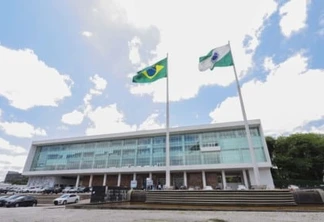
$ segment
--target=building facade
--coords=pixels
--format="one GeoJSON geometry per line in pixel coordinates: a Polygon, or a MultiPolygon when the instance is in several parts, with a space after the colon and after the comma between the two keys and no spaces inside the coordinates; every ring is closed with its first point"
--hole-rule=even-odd
{"type": "MultiPolygon", "coordinates": [[[[32,142],[22,175],[29,176],[28,186],[53,186],[57,185],[88,186],[101,186],[101,185],[130,187],[131,183],[139,189],[146,187],[146,179],[150,178],[153,182],[153,186],[164,185],[168,174],[171,187],[176,189],[182,186],[197,188],[203,188],[207,186],[224,189],[236,189],[239,184],[249,187],[255,183],[252,162],[243,122],[227,122],[200,126],[171,128],[170,133],[169,166],[166,166],[166,129],[115,134],[62,139],[32,142]]],[[[272,166],[265,140],[260,120],[250,120],[249,125],[258,169],[260,176],[260,183],[270,189],[275,188],[270,170],[272,166]]]]}

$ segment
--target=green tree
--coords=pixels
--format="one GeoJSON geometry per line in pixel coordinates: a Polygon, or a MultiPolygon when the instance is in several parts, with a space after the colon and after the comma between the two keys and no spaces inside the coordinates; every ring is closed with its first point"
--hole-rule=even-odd
{"type": "Polygon", "coordinates": [[[273,163],[277,168],[277,175],[279,179],[290,180],[294,179],[303,180],[314,180],[318,181],[322,180],[324,167],[324,136],[319,134],[307,133],[309,134],[294,134],[287,137],[282,136],[276,139],[274,144],[272,139],[267,139],[267,143],[272,149],[273,163]]]}
{"type": "Polygon", "coordinates": [[[264,139],[266,139],[267,146],[269,151],[269,154],[272,161],[273,159],[273,153],[275,149],[276,139],[270,136],[268,136],[264,139]]]}

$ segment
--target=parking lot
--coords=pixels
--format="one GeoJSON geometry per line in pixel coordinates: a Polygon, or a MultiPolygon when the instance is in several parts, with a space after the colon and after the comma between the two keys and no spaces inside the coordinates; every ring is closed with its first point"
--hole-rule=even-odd
{"type": "Polygon", "coordinates": [[[66,221],[73,222],[98,222],[102,221],[135,222],[175,222],[179,221],[194,222],[259,222],[289,222],[310,221],[314,222],[319,221],[323,221],[324,213],[298,212],[248,212],[238,211],[234,212],[230,211],[172,211],[150,210],[110,210],[112,209],[99,210],[65,209],[65,206],[41,205],[35,207],[0,208],[0,222],[62,222],[66,221]]]}

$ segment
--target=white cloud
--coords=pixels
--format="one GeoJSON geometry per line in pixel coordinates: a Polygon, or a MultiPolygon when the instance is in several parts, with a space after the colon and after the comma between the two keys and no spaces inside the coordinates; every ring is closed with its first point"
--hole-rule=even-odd
{"type": "Polygon", "coordinates": [[[139,48],[141,44],[141,40],[136,36],[129,42],[128,41],[129,51],[129,58],[131,62],[133,65],[137,65],[140,64],[141,60],[140,57],[139,48]]]}
{"type": "Polygon", "coordinates": [[[115,133],[132,131],[136,130],[136,125],[129,125],[125,123],[124,114],[120,111],[117,109],[117,105],[115,104],[111,104],[111,105],[104,107],[99,106],[94,110],[89,112],[88,115],[89,119],[92,121],[92,125],[86,130],[86,134],[89,135],[103,134],[110,133],[115,133]]]}
{"type": "Polygon", "coordinates": [[[307,11],[307,7],[310,1],[311,0],[290,0],[281,7],[279,12],[281,16],[281,19],[279,25],[280,25],[281,31],[285,37],[289,38],[292,34],[297,32],[301,30],[306,27],[307,11]]]}
{"type": "Polygon", "coordinates": [[[156,112],[148,116],[139,126],[135,125],[131,125],[126,123],[124,114],[119,110],[116,104],[112,104],[105,107],[99,107],[89,113],[88,116],[92,123],[86,131],[86,135],[92,135],[105,134],[114,133],[127,132],[139,130],[149,130],[156,129],[165,128],[165,124],[158,121],[159,114],[156,112]]]}
{"type": "Polygon", "coordinates": [[[157,119],[159,115],[158,113],[154,113],[149,116],[148,117],[144,122],[139,125],[138,130],[147,130],[158,129],[165,128],[166,127],[164,123],[157,122],[159,121],[157,119]]]}
{"type": "MultiPolygon", "coordinates": [[[[216,84],[223,86],[227,86],[234,81],[234,77],[232,73],[232,68],[220,68],[211,72],[209,70],[201,74],[198,70],[198,57],[204,55],[212,48],[226,44],[230,40],[237,69],[242,71],[241,76],[245,75],[248,69],[253,66],[252,59],[254,52],[260,41],[260,35],[263,29],[265,20],[277,10],[277,4],[274,0],[261,1],[257,0],[243,1],[224,1],[220,3],[212,0],[203,2],[195,1],[186,2],[185,8],[182,1],[165,1],[159,7],[159,11],[167,12],[167,16],[163,13],[158,13],[154,10],[148,10],[156,7],[155,1],[144,0],[140,1],[118,1],[118,6],[115,11],[121,12],[119,20],[126,21],[138,28],[156,26],[160,32],[160,37],[161,41],[156,50],[157,57],[151,59],[150,64],[164,57],[169,53],[169,61],[170,101],[176,101],[193,98],[197,95],[201,87],[216,84]],[[246,39],[250,39],[244,47],[243,43],[246,39]],[[186,88],[182,87],[185,80],[186,88]],[[179,13],[179,8],[181,8],[181,16],[179,13]]],[[[147,85],[139,84],[133,84],[128,87],[132,94],[143,95],[147,94],[152,96],[154,102],[165,102],[165,82],[160,80],[152,84],[147,85]]],[[[112,4],[102,1],[100,5],[102,14],[112,10],[112,4]]],[[[113,19],[107,19],[108,23],[113,19]]]]}
{"type": "Polygon", "coordinates": [[[311,128],[308,132],[316,133],[323,134],[324,134],[324,125],[320,125],[322,126],[316,127],[315,126],[311,127],[311,128]]]}
{"type": "Polygon", "coordinates": [[[7,151],[8,151],[13,154],[26,154],[26,150],[23,147],[12,145],[6,140],[4,140],[4,139],[0,137],[0,150],[2,150],[2,152],[0,152],[1,154],[4,150],[7,151]]]}
{"type": "Polygon", "coordinates": [[[312,126],[306,129],[304,128],[306,127],[302,126],[295,128],[293,132],[291,133],[311,133],[324,134],[324,125],[320,125],[322,126],[312,126]]]}
{"type": "Polygon", "coordinates": [[[100,91],[101,94],[102,92],[106,87],[107,85],[107,81],[103,78],[101,77],[97,74],[96,74],[92,77],[90,77],[90,81],[93,82],[95,90],[100,91]]]}
{"type": "Polygon", "coordinates": [[[86,94],[83,100],[84,102],[84,107],[83,114],[86,115],[91,111],[92,111],[92,108],[91,101],[94,95],[101,95],[106,88],[107,86],[107,81],[103,78],[101,77],[97,74],[96,74],[92,77],[90,77],[90,81],[94,84],[94,88],[93,88],[88,91],[90,92],[86,94]]]}
{"type": "Polygon", "coordinates": [[[275,69],[276,67],[274,63],[273,62],[272,58],[268,57],[267,56],[264,60],[263,66],[266,71],[270,71],[275,69]]]}
{"type": "Polygon", "coordinates": [[[88,38],[93,36],[93,33],[88,31],[83,31],[82,34],[83,36],[88,37],[88,38]]]}
{"type": "MultiPolygon", "coordinates": [[[[0,181],[3,181],[5,178],[6,173],[11,170],[13,171],[17,171],[21,172],[24,165],[26,161],[27,155],[28,154],[24,155],[21,154],[13,156],[14,155],[8,155],[0,153],[0,181]]],[[[1,144],[1,139],[0,142],[1,144]]],[[[20,149],[19,147],[18,149],[20,149]]],[[[17,152],[16,154],[18,154],[17,152]]]]}
{"type": "Polygon", "coordinates": [[[4,131],[7,135],[10,135],[23,138],[31,138],[34,136],[45,136],[47,135],[45,130],[41,128],[36,128],[32,125],[28,123],[24,122],[0,122],[0,129],[4,131]]]}
{"type": "Polygon", "coordinates": [[[73,125],[78,125],[82,123],[84,118],[92,109],[91,102],[93,95],[101,95],[106,88],[107,84],[107,81],[103,78],[98,75],[99,74],[94,74],[96,75],[90,77],[89,80],[94,84],[94,88],[91,88],[87,94],[85,96],[83,100],[84,102],[84,106],[82,110],[83,111],[73,110],[72,112],[64,114],[61,119],[62,122],[66,124],[73,125]]]}
{"type": "MultiPolygon", "coordinates": [[[[322,85],[324,81],[324,70],[312,69],[307,69],[308,63],[308,59],[301,54],[297,54],[278,65],[268,74],[265,83],[254,79],[246,83],[242,87],[242,92],[248,119],[261,119],[265,132],[269,134],[281,134],[294,131],[298,127],[306,125],[310,121],[320,120],[324,118],[324,104],[320,102],[319,98],[324,94],[324,89],[322,85]]],[[[219,104],[210,114],[213,122],[221,122],[243,120],[238,97],[229,97],[219,104]]]]}
{"type": "Polygon", "coordinates": [[[56,69],[49,67],[35,55],[33,51],[29,49],[19,50],[13,50],[0,45],[0,74],[0,96],[7,98],[12,106],[17,108],[26,110],[35,106],[58,106],[59,101],[71,95],[70,89],[73,83],[69,76],[60,74],[56,69]]]}
{"type": "Polygon", "coordinates": [[[62,122],[66,124],[73,125],[78,125],[82,123],[84,116],[84,114],[82,112],[75,110],[69,113],[64,114],[61,119],[62,122]]]}

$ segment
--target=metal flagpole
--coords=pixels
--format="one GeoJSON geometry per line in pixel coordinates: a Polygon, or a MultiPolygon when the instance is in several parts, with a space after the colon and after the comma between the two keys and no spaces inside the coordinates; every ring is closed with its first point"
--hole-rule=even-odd
{"type": "MultiPolygon", "coordinates": [[[[247,137],[249,149],[250,151],[254,174],[255,180],[256,185],[260,185],[260,176],[258,167],[256,162],[255,153],[252,142],[251,136],[247,119],[244,105],[239,82],[237,75],[236,69],[234,61],[233,54],[232,55],[233,65],[234,72],[237,85],[237,88],[239,96],[242,113],[244,121],[245,129],[247,137]]],[[[230,41],[227,43],[229,44],[230,52],[232,53],[231,46],[230,45],[230,41]]]]}
{"type": "Polygon", "coordinates": [[[168,68],[169,64],[168,57],[168,52],[167,55],[167,69],[166,88],[166,153],[165,151],[166,159],[166,180],[165,185],[168,189],[170,186],[170,160],[169,149],[170,151],[169,142],[169,73],[168,68]]]}

